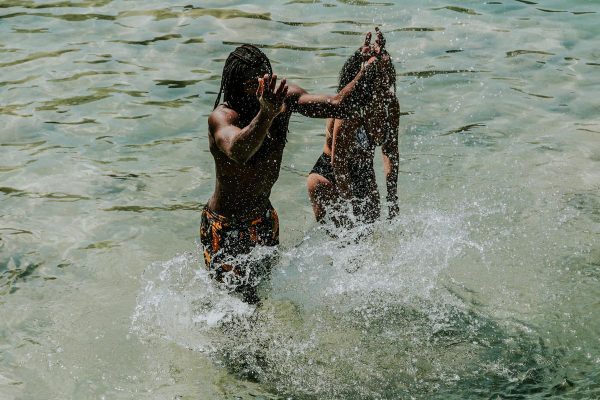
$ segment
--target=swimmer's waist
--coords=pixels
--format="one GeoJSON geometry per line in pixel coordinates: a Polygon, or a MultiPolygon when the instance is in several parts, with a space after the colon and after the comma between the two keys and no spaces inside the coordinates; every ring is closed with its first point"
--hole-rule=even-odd
{"type": "Polygon", "coordinates": [[[252,216],[236,217],[232,217],[226,216],[210,209],[206,204],[203,210],[209,218],[219,221],[223,226],[230,227],[236,227],[249,226],[256,225],[262,223],[265,219],[269,219],[276,215],[276,211],[270,203],[269,203],[266,209],[252,216]]]}

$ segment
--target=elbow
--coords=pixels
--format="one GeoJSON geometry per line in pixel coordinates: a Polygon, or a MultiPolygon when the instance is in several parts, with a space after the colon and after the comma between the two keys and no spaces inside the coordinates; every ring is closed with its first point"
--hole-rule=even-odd
{"type": "Polygon", "coordinates": [[[338,110],[342,108],[343,108],[342,99],[339,95],[335,95],[337,96],[334,96],[330,99],[328,101],[333,108],[338,110]]]}
{"type": "Polygon", "coordinates": [[[244,165],[248,162],[251,157],[251,155],[243,154],[238,154],[232,153],[229,157],[231,160],[240,165],[244,165]]]}
{"type": "Polygon", "coordinates": [[[343,98],[339,95],[335,95],[327,100],[327,102],[332,114],[331,116],[337,118],[345,118],[345,112],[346,106],[343,98]]]}
{"type": "Polygon", "coordinates": [[[245,165],[249,160],[252,156],[253,154],[233,146],[227,153],[228,158],[235,162],[236,163],[241,165],[245,165]]]}

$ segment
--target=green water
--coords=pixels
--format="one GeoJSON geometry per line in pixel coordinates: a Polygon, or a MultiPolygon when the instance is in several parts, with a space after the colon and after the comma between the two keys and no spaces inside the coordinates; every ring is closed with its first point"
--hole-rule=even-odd
{"type": "Polygon", "coordinates": [[[322,0],[165,2],[0,0],[0,399],[407,399],[600,398],[600,49],[600,2],[587,0],[413,1],[322,0]],[[198,265],[199,211],[213,190],[213,167],[207,141],[206,120],[218,91],[224,58],[238,43],[249,42],[262,46],[278,74],[312,92],[333,92],[340,67],[376,23],[383,28],[398,75],[398,94],[401,104],[399,218],[391,223],[379,222],[368,240],[350,245],[328,238],[315,226],[305,187],[305,177],[320,153],[324,137],[324,121],[293,117],[281,175],[271,198],[281,217],[281,257],[269,284],[264,287],[265,302],[258,311],[215,289],[198,265]]]}

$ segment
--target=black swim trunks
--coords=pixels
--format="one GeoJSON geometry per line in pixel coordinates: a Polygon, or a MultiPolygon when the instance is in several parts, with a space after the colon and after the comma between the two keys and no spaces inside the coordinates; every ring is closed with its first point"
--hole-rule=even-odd
{"type": "MultiPolygon", "coordinates": [[[[352,193],[353,197],[358,198],[363,198],[369,195],[372,189],[370,182],[375,179],[373,164],[373,157],[351,157],[350,170],[352,193]]],[[[330,156],[324,153],[322,153],[313,167],[310,173],[315,173],[322,176],[327,179],[333,184],[336,185],[336,180],[330,156]]]]}

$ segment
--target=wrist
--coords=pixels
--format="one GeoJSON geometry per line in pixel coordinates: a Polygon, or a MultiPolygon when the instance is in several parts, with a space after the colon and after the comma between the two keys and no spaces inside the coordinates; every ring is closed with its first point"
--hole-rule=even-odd
{"type": "Polygon", "coordinates": [[[262,107],[261,105],[258,116],[259,116],[259,119],[266,121],[272,121],[277,115],[277,113],[275,109],[268,107],[262,107]]]}

